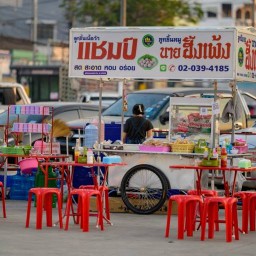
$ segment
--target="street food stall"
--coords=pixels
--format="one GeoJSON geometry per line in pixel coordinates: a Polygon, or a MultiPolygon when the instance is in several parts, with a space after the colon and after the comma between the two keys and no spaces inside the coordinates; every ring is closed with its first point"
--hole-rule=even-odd
{"type": "MultiPolygon", "coordinates": [[[[233,97],[232,105],[236,105],[236,81],[246,81],[255,82],[256,78],[255,52],[256,40],[255,28],[217,27],[208,28],[194,27],[190,28],[184,27],[98,27],[96,28],[73,28],[70,32],[70,48],[69,77],[99,79],[99,94],[101,95],[105,80],[118,80],[124,82],[123,105],[123,111],[126,111],[129,104],[126,99],[125,86],[126,81],[130,79],[140,79],[196,81],[200,80],[212,85],[217,93],[219,83],[231,84],[233,97]]],[[[205,145],[212,150],[217,148],[219,144],[218,139],[219,132],[218,121],[220,117],[219,106],[217,97],[206,99],[199,98],[189,100],[170,98],[170,125],[167,139],[154,139],[143,145],[124,145],[117,147],[106,146],[100,139],[101,125],[99,125],[99,143],[94,153],[106,155],[119,155],[127,165],[122,167],[111,168],[108,177],[108,185],[115,188],[119,191],[126,206],[134,212],[142,214],[148,214],[157,210],[164,204],[167,194],[173,190],[187,190],[195,187],[196,174],[188,170],[169,169],[170,165],[178,164],[191,165],[198,164],[198,160],[203,158],[205,145]],[[202,141],[206,143],[200,150],[195,150],[202,141]]],[[[235,121],[234,109],[229,110],[228,114],[235,121]]],[[[99,115],[99,124],[101,124],[101,115],[99,115]]],[[[230,153],[228,157],[234,157],[230,153]]]]}

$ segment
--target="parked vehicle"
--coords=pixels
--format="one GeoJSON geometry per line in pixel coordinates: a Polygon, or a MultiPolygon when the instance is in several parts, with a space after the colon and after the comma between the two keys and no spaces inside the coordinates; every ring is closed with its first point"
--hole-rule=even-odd
{"type": "MultiPolygon", "coordinates": [[[[256,122],[254,122],[254,123],[251,127],[243,129],[236,131],[235,132],[234,137],[235,141],[237,139],[241,139],[247,141],[248,149],[256,149],[256,122]]],[[[220,142],[221,144],[224,140],[228,141],[231,141],[231,134],[222,134],[220,137],[220,142]]]]}
{"type": "Polygon", "coordinates": [[[27,94],[22,84],[14,83],[0,82],[0,113],[7,109],[8,107],[8,105],[20,105],[29,104],[31,103],[30,99],[27,94]]]}
{"type": "MultiPolygon", "coordinates": [[[[100,96],[99,97],[99,92],[90,92],[92,93],[82,92],[78,98],[78,101],[81,102],[88,103],[99,104],[100,96]]],[[[121,97],[121,96],[119,93],[115,92],[103,92],[102,95],[102,105],[107,106],[108,106],[113,103],[121,97]]]]}
{"type": "MultiPolygon", "coordinates": [[[[66,122],[77,119],[83,118],[83,120],[87,120],[87,123],[91,121],[93,116],[97,116],[98,114],[99,106],[97,105],[83,103],[71,102],[36,102],[29,105],[53,106],[53,119],[60,119],[66,122]]],[[[51,116],[33,115],[19,115],[19,122],[34,123],[51,122],[51,116]]],[[[35,141],[42,138],[42,135],[38,133],[23,133],[21,140],[21,144],[26,145],[30,144],[30,140],[32,145],[33,145],[35,141]]],[[[0,123],[6,126],[7,120],[8,111],[4,111],[6,112],[0,114],[0,123]]],[[[10,122],[17,120],[17,115],[9,114],[10,122]]],[[[14,144],[14,140],[12,139],[12,135],[10,133],[9,144],[14,144]]],[[[4,127],[2,127],[3,132],[4,127]]]]}
{"type": "MultiPolygon", "coordinates": [[[[128,109],[124,114],[124,120],[132,115],[132,109],[133,105],[139,103],[143,103],[146,109],[145,114],[148,119],[152,122],[155,128],[164,129],[168,128],[168,122],[169,112],[168,114],[169,106],[169,97],[214,97],[214,88],[165,88],[163,89],[152,89],[144,90],[133,92],[127,95],[128,109]]],[[[245,92],[239,91],[238,96],[240,101],[242,105],[242,115],[240,119],[236,121],[235,126],[237,130],[249,127],[251,121],[250,112],[246,103],[245,97],[249,97],[256,102],[256,97],[253,95],[245,92]]],[[[120,99],[107,108],[102,114],[105,123],[112,122],[121,122],[122,111],[123,107],[122,108],[123,101],[120,99]]],[[[227,88],[219,88],[217,95],[220,102],[220,115],[222,115],[223,110],[228,101],[232,98],[231,89],[227,88]]],[[[223,132],[232,131],[232,125],[231,120],[227,123],[220,122],[220,131],[223,132]]]]}

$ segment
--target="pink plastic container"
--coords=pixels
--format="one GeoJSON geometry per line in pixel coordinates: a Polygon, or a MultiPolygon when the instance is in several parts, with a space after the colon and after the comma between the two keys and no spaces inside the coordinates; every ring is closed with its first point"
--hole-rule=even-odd
{"type": "Polygon", "coordinates": [[[248,151],[248,145],[247,144],[243,146],[235,146],[232,148],[238,149],[238,154],[241,154],[249,152],[248,151]]]}
{"type": "Polygon", "coordinates": [[[170,152],[170,147],[166,146],[159,146],[143,145],[139,145],[139,150],[141,151],[156,152],[170,152]]]}
{"type": "Polygon", "coordinates": [[[26,158],[18,162],[21,172],[24,174],[31,174],[33,169],[38,168],[38,163],[37,159],[33,158],[26,158]]]}
{"type": "Polygon", "coordinates": [[[47,143],[41,140],[39,140],[35,142],[34,145],[34,149],[40,153],[44,153],[45,150],[47,146],[47,143]]]}

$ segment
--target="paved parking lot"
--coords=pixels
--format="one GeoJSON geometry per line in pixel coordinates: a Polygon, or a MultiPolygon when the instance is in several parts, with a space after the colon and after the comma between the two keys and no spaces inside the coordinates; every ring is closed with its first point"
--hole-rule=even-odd
{"type": "MultiPolygon", "coordinates": [[[[222,224],[220,232],[216,232],[213,240],[200,241],[200,231],[194,233],[193,237],[187,237],[183,240],[177,240],[176,236],[177,232],[177,216],[172,217],[171,229],[171,233],[168,239],[164,237],[165,227],[166,215],[162,214],[144,215],[138,215],[127,213],[111,213],[113,226],[105,225],[105,230],[101,231],[95,227],[95,218],[91,217],[90,222],[90,231],[87,233],[81,231],[78,226],[74,224],[71,217],[69,231],[60,230],[57,226],[50,228],[45,227],[45,217],[43,223],[43,230],[35,230],[35,207],[32,208],[30,224],[30,228],[25,228],[26,208],[27,201],[19,201],[7,200],[7,219],[2,218],[2,212],[0,212],[0,256],[26,256],[30,255],[37,256],[53,255],[84,256],[142,256],[140,255],[155,256],[169,255],[176,256],[189,256],[194,255],[201,256],[219,255],[223,256],[228,255],[236,256],[255,255],[255,250],[256,232],[251,232],[246,235],[240,234],[240,240],[229,243],[225,243],[225,233],[222,224]]],[[[56,220],[57,212],[54,208],[54,217],[56,220]]],[[[241,210],[239,214],[241,217],[241,210]]]]}

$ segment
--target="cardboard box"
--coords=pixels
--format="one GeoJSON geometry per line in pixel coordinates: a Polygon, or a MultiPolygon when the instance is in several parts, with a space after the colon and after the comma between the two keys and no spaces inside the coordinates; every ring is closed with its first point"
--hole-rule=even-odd
{"type": "MultiPolygon", "coordinates": [[[[122,197],[109,197],[110,211],[110,212],[115,213],[133,213],[133,212],[129,210],[123,202],[121,198],[122,197]]],[[[168,199],[165,203],[155,214],[165,214],[167,213],[168,203],[168,199]]],[[[91,200],[90,207],[91,211],[95,211],[96,209],[95,198],[92,198],[91,200]]],[[[173,202],[172,207],[172,214],[177,214],[177,206],[176,202],[173,202]]]]}

